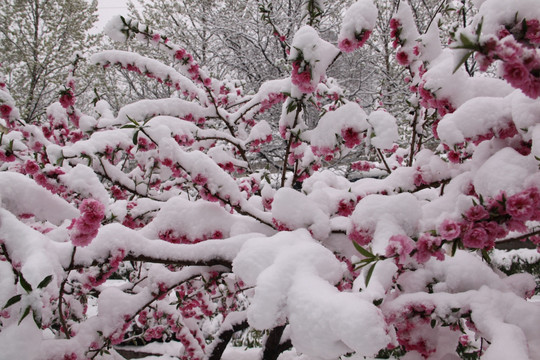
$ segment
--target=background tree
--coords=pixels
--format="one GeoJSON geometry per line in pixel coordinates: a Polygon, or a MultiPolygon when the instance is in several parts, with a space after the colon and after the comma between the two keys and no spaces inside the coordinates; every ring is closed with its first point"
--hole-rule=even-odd
{"type": "MultiPolygon", "coordinates": [[[[46,107],[55,101],[75,52],[88,53],[97,43],[99,37],[88,33],[97,19],[97,1],[77,0],[5,0],[0,3],[0,43],[2,47],[0,54],[0,62],[12,95],[17,101],[23,119],[30,122],[38,121],[45,111],[46,107]]],[[[88,85],[88,81],[84,81],[79,85],[83,88],[88,85]]]]}

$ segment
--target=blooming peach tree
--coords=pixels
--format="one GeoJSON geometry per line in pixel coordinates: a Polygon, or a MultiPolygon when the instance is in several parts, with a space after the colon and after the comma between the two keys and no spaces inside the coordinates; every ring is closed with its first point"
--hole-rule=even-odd
{"type": "MultiPolygon", "coordinates": [[[[394,116],[381,108],[368,112],[350,99],[327,72],[341,52],[362,51],[375,25],[378,10],[370,0],[358,0],[345,13],[337,41],[323,40],[312,26],[303,25],[291,39],[281,39],[291,60],[291,76],[266,82],[254,94],[245,94],[239,80],[214,78],[185,49],[137,21],[118,16],[107,25],[106,32],[115,41],[136,40],[165,52],[175,63],[173,67],[131,52],[110,50],[94,54],[89,60],[111,72],[118,67],[174,88],[174,97],[126,104],[116,115],[105,101],[97,99],[92,112],[82,113],[75,97],[78,55],[57,101],[47,109],[47,118],[40,125],[23,122],[4,82],[0,83],[0,202],[0,347],[6,357],[26,359],[118,359],[126,345],[164,342],[174,345],[174,357],[182,359],[234,358],[244,351],[233,344],[261,345],[241,355],[267,359],[287,358],[326,359],[349,357],[529,359],[540,357],[540,308],[528,299],[535,294],[535,279],[527,273],[505,276],[490,263],[497,243],[525,239],[540,245],[540,185],[539,68],[540,9],[533,0],[475,0],[477,13],[465,27],[455,27],[447,47],[442,45],[438,17],[423,35],[415,27],[412,9],[402,0],[389,26],[396,50],[396,60],[409,74],[412,135],[406,144],[401,139],[394,116]],[[261,167],[257,154],[271,141],[281,141],[284,149],[279,173],[261,167]],[[281,116],[271,124],[261,116],[272,107],[281,107],[281,116]],[[473,56],[478,70],[473,77],[462,65],[473,56]],[[318,118],[313,127],[306,119],[315,112],[318,118]],[[361,179],[353,182],[343,175],[353,173],[361,179]]],[[[316,1],[315,8],[322,15],[322,2],[316,1]]],[[[465,10],[457,5],[455,15],[465,10]]]]}

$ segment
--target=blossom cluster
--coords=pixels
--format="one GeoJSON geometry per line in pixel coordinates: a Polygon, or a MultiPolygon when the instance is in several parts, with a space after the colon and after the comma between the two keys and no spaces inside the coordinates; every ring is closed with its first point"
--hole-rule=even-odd
{"type": "Polygon", "coordinates": [[[475,55],[481,71],[486,71],[491,64],[496,60],[502,60],[501,75],[506,80],[514,87],[522,90],[524,94],[534,99],[540,97],[540,55],[537,48],[540,44],[540,23],[538,19],[525,19],[512,26],[501,26],[496,35],[489,36],[481,42],[479,51],[475,55]]]}
{"type": "Polygon", "coordinates": [[[78,219],[74,219],[70,227],[71,231],[71,240],[74,246],[88,246],[98,233],[98,230],[105,215],[105,206],[97,200],[93,199],[84,199],[79,208],[81,215],[78,219]]]}
{"type": "Polygon", "coordinates": [[[388,325],[394,327],[399,345],[403,346],[406,351],[416,351],[425,358],[429,358],[436,350],[437,343],[433,341],[434,337],[429,335],[434,331],[431,327],[431,316],[435,309],[434,304],[424,304],[412,303],[402,308],[398,311],[393,312],[387,315],[385,319],[388,325]]]}
{"type": "Polygon", "coordinates": [[[165,230],[161,230],[158,235],[160,239],[171,243],[178,244],[193,244],[201,242],[210,239],[222,239],[224,236],[222,231],[216,230],[212,232],[207,234],[203,234],[201,237],[193,238],[185,234],[180,234],[176,231],[172,229],[165,230]]]}
{"type": "MultiPolygon", "coordinates": [[[[444,260],[445,253],[444,244],[456,242],[459,247],[474,250],[490,250],[494,248],[496,240],[504,238],[512,231],[526,234],[529,230],[526,221],[540,221],[540,192],[536,187],[532,187],[507,197],[503,191],[497,196],[486,201],[481,197],[477,198],[480,203],[476,203],[463,213],[461,220],[445,219],[438,226],[436,230],[423,233],[416,239],[402,234],[390,236],[384,256],[388,258],[394,258],[397,264],[401,266],[408,263],[412,257],[419,265],[425,263],[433,257],[439,260],[444,260]]],[[[373,242],[374,229],[363,228],[353,225],[348,234],[349,239],[362,246],[366,246],[373,242]]],[[[540,247],[540,236],[532,235],[527,237],[534,243],[540,247]]]]}
{"type": "Polygon", "coordinates": [[[341,51],[348,53],[352,52],[361,47],[366,43],[369,38],[371,34],[371,30],[364,30],[359,33],[355,33],[353,38],[344,38],[339,41],[338,46],[341,51]]]}
{"type": "Polygon", "coordinates": [[[316,87],[315,79],[312,79],[312,71],[311,66],[309,63],[302,60],[293,61],[292,66],[291,80],[293,84],[297,86],[300,91],[304,93],[311,93],[315,91],[316,87]]]}

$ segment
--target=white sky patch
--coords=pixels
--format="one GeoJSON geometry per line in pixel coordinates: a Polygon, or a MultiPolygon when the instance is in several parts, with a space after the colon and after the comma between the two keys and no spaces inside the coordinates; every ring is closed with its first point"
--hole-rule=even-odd
{"type": "Polygon", "coordinates": [[[99,18],[91,32],[101,32],[106,24],[113,16],[118,15],[127,15],[127,4],[128,0],[98,0],[98,14],[99,18]]]}

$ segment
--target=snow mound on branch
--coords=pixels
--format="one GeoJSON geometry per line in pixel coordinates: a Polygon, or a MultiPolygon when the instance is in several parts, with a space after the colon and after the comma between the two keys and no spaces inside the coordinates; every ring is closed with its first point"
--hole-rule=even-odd
{"type": "Polygon", "coordinates": [[[537,187],[540,179],[538,177],[538,165],[534,158],[527,156],[521,156],[518,152],[511,148],[503,148],[488,159],[477,171],[474,177],[473,184],[477,192],[486,197],[494,197],[503,191],[508,195],[512,195],[533,184],[533,181],[537,187]]]}
{"type": "Polygon", "coordinates": [[[387,112],[383,110],[378,110],[371,113],[370,114],[367,120],[369,124],[373,127],[373,131],[375,136],[370,140],[372,145],[379,149],[388,149],[392,148],[394,142],[398,140],[399,136],[398,131],[398,127],[395,119],[392,115],[387,112]]]}
{"type": "Polygon", "coordinates": [[[227,238],[241,232],[249,232],[263,226],[253,220],[240,216],[231,214],[218,204],[200,200],[193,202],[179,197],[175,197],[170,199],[163,205],[153,221],[140,231],[142,235],[150,239],[157,239],[160,235],[160,231],[167,230],[171,230],[178,236],[185,236],[190,240],[208,238],[215,236],[227,238]]]}
{"type": "Polygon", "coordinates": [[[249,286],[257,285],[252,303],[248,310],[248,320],[251,326],[260,329],[267,329],[283,324],[288,318],[291,328],[291,339],[296,349],[308,355],[326,359],[331,359],[354,350],[365,355],[372,355],[385,346],[390,341],[386,334],[384,320],[380,312],[372,303],[361,298],[359,294],[341,293],[332,285],[341,279],[342,271],[340,263],[330,251],[315,241],[305,229],[292,232],[282,232],[270,238],[259,238],[248,240],[242,248],[233,263],[233,271],[249,286]]]}
{"type": "Polygon", "coordinates": [[[126,42],[127,38],[125,31],[121,31],[124,29],[124,24],[123,17],[119,15],[112,17],[109,21],[105,26],[103,30],[103,33],[115,41],[122,42],[126,42]]]}
{"type": "Polygon", "coordinates": [[[39,220],[46,220],[56,225],[60,225],[65,219],[71,219],[79,216],[78,210],[57,195],[53,194],[30,179],[21,174],[12,172],[0,172],[0,205],[15,215],[32,214],[39,220]]]}
{"type": "Polygon", "coordinates": [[[341,135],[342,129],[350,128],[359,133],[371,128],[367,120],[367,115],[358,103],[350,102],[333,111],[326,113],[319,121],[316,127],[312,130],[307,131],[302,134],[303,138],[310,141],[311,145],[320,148],[327,148],[332,149],[336,147],[337,143],[337,137],[341,135]]]}
{"type": "Polygon", "coordinates": [[[79,193],[83,198],[94,198],[100,201],[102,204],[107,205],[109,200],[109,196],[101,181],[93,170],[87,166],[78,163],[74,168],[70,169],[68,173],[58,176],[69,188],[79,193]]]}
{"type": "Polygon", "coordinates": [[[442,119],[437,128],[439,136],[444,143],[451,146],[462,143],[468,138],[474,138],[487,133],[492,129],[496,132],[505,128],[512,121],[511,112],[511,104],[508,98],[478,97],[466,102],[453,113],[447,115],[442,119]]]}
{"type": "Polygon", "coordinates": [[[330,231],[330,224],[329,217],[318,207],[316,203],[300,192],[289,188],[281,188],[276,192],[272,206],[272,216],[280,225],[284,225],[288,229],[308,228],[317,239],[326,239],[330,231]]]}
{"type": "Polygon", "coordinates": [[[416,234],[422,214],[421,210],[420,203],[412,194],[406,193],[402,193],[394,196],[376,195],[369,195],[362,199],[357,205],[355,210],[351,216],[351,225],[348,232],[355,231],[352,229],[363,229],[373,234],[372,250],[376,252],[384,253],[390,237],[397,234],[404,234],[408,236],[413,236],[416,234]]]}
{"type": "Polygon", "coordinates": [[[351,38],[355,36],[355,33],[359,34],[364,30],[370,30],[375,27],[378,16],[378,10],[371,0],[359,0],[352,5],[344,15],[339,38],[344,38],[348,37],[351,38]]]}
{"type": "Polygon", "coordinates": [[[537,0],[514,0],[510,2],[509,1],[493,0],[481,1],[477,0],[477,6],[479,6],[479,11],[475,18],[474,27],[481,21],[482,23],[482,32],[487,33],[494,33],[500,29],[501,24],[511,24],[515,22],[519,23],[524,19],[540,18],[540,8],[537,0]]]}

